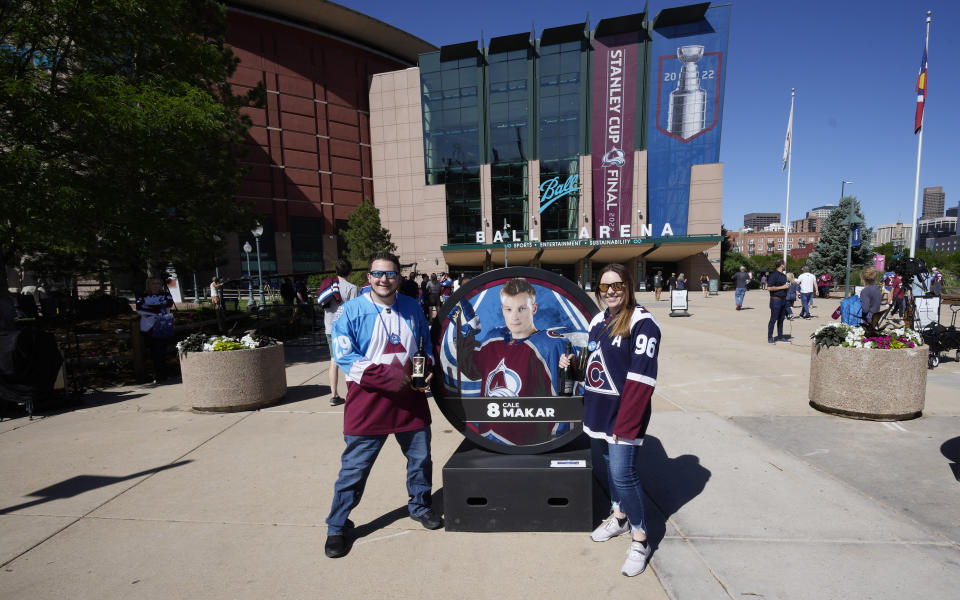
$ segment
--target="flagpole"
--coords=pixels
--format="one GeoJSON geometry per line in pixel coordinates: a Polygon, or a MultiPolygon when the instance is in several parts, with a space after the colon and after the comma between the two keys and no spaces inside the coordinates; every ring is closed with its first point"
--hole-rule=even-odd
{"type": "MultiPolygon", "coordinates": [[[[917,157],[915,183],[915,190],[913,208],[913,218],[911,230],[911,236],[910,257],[914,259],[916,251],[916,244],[918,232],[918,214],[919,185],[922,145],[924,129],[926,93],[924,95],[924,109],[921,115],[921,126],[919,131],[917,157]]],[[[929,44],[929,35],[931,19],[931,11],[927,11],[926,24],[925,55],[928,50],[929,44]]],[[[927,81],[924,81],[925,86],[927,81]]]]}
{"type": "Polygon", "coordinates": [[[794,104],[795,88],[791,88],[791,98],[790,121],[788,125],[789,144],[787,150],[787,184],[786,205],[784,223],[783,261],[786,266],[787,259],[787,253],[789,226],[790,185],[791,178],[792,154],[792,121],[794,104]]]}

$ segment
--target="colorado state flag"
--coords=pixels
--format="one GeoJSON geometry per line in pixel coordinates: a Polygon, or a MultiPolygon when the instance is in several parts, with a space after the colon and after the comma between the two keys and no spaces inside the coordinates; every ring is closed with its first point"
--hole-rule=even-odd
{"type": "Polygon", "coordinates": [[[926,93],[927,67],[927,51],[925,47],[923,54],[916,87],[917,95],[917,101],[915,119],[915,134],[921,130],[926,93]]]}

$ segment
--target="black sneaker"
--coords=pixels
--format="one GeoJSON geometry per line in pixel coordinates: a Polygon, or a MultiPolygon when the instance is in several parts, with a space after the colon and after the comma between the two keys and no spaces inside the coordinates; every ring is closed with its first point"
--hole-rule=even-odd
{"type": "Polygon", "coordinates": [[[346,555],[348,550],[346,540],[344,535],[333,535],[327,537],[324,550],[327,557],[332,558],[338,558],[346,555]]]}
{"type": "Polygon", "coordinates": [[[333,407],[338,406],[344,404],[345,400],[341,397],[337,396],[333,396],[330,401],[330,406],[333,407]]]}
{"type": "Polygon", "coordinates": [[[432,509],[428,509],[424,512],[417,515],[411,515],[411,519],[412,519],[422,524],[426,529],[435,530],[443,527],[443,521],[432,509]]]}

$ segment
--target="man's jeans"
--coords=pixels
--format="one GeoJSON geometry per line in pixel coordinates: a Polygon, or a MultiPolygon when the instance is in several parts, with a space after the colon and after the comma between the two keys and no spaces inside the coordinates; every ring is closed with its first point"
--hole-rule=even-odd
{"type": "Polygon", "coordinates": [[[736,304],[738,306],[742,306],[746,292],[746,288],[736,288],[735,294],[736,304]]]}
{"type": "Polygon", "coordinates": [[[783,333],[783,321],[786,315],[786,301],[781,298],[772,296],[769,303],[771,314],[768,326],[768,340],[773,338],[773,333],[774,323],[777,327],[777,337],[782,337],[783,333]]]}
{"type": "MultiPolygon", "coordinates": [[[[330,513],[326,520],[329,535],[342,535],[350,512],[360,502],[369,473],[388,436],[358,436],[344,435],[346,446],[341,458],[341,468],[336,485],[330,513]]],[[[394,434],[403,453],[407,458],[407,489],[409,497],[408,510],[411,515],[420,515],[431,507],[432,463],[430,451],[431,429],[427,428],[394,434]]]]}
{"type": "Polygon", "coordinates": [[[801,316],[806,317],[810,317],[809,307],[812,301],[813,291],[808,293],[802,293],[800,294],[802,306],[801,316]]]}
{"type": "Polygon", "coordinates": [[[619,510],[627,515],[632,530],[647,531],[644,508],[643,491],[639,474],[639,454],[641,446],[629,444],[612,444],[602,439],[590,438],[594,473],[603,490],[607,492],[611,500],[614,510],[619,510]]]}

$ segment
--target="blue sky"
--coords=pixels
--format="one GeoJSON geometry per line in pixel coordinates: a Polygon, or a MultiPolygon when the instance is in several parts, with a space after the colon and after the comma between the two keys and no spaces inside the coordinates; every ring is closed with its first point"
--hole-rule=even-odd
{"type": "MultiPolygon", "coordinates": [[[[914,88],[923,48],[926,10],[933,11],[930,37],[928,90],[920,181],[922,187],[943,185],[948,207],[956,206],[960,200],[960,57],[949,40],[960,27],[960,3],[956,0],[803,0],[733,0],[721,154],[725,167],[723,222],[730,229],[740,227],[744,212],[784,212],[787,174],[780,169],[792,87],[797,89],[789,218],[798,219],[814,206],[838,202],[842,180],[855,182],[845,190],[859,199],[870,226],[912,219],[917,143],[913,128],[916,99],[914,88]]],[[[591,21],[643,11],[644,3],[599,4],[581,1],[523,2],[496,0],[468,3],[421,0],[341,0],[337,2],[400,28],[438,46],[479,39],[482,31],[485,39],[529,30],[534,22],[538,37],[542,29],[584,21],[588,13],[591,21]]],[[[650,0],[649,13],[693,2],[650,0]]]]}

